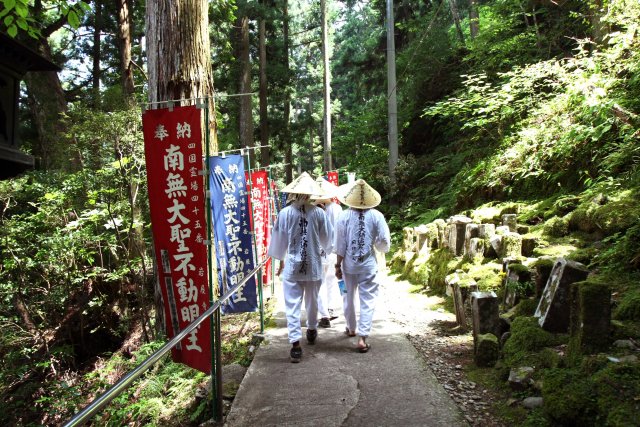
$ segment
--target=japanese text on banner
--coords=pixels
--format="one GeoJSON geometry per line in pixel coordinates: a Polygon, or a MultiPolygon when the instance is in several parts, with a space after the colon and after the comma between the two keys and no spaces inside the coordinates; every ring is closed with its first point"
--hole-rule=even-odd
{"type": "MultiPolygon", "coordinates": [[[[239,283],[254,268],[254,261],[250,223],[250,216],[247,204],[247,187],[244,170],[243,156],[239,155],[231,155],[224,157],[209,157],[212,219],[215,233],[216,256],[218,261],[220,290],[221,296],[229,288],[239,283]]],[[[222,307],[222,313],[250,312],[257,310],[256,286],[255,277],[251,277],[246,284],[237,291],[222,307]]]]}
{"type": "MultiPolygon", "coordinates": [[[[195,106],[167,109],[147,110],[143,116],[143,126],[151,218],[159,280],[164,302],[164,309],[168,336],[173,337],[204,312],[209,306],[209,291],[207,279],[207,250],[203,242],[206,238],[205,202],[202,176],[198,173],[202,169],[201,112],[195,106]]],[[[191,333],[172,351],[173,359],[206,373],[211,371],[210,322],[204,322],[191,333]]]]}

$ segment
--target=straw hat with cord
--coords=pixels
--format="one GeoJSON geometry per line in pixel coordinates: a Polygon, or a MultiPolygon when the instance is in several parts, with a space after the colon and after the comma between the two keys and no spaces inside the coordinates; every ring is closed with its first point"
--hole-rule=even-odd
{"type": "Polygon", "coordinates": [[[381,195],[374,189],[363,179],[359,179],[351,183],[345,184],[339,187],[339,191],[338,198],[340,202],[350,207],[358,209],[368,209],[373,208],[379,205],[381,201],[381,195]]]}
{"type": "Polygon", "coordinates": [[[307,172],[303,172],[303,173],[282,189],[281,192],[292,194],[318,195],[324,195],[324,191],[322,189],[307,172]]]}
{"type": "Polygon", "coordinates": [[[325,194],[315,194],[310,197],[315,202],[322,203],[326,203],[331,202],[334,197],[337,197],[339,191],[339,187],[322,177],[317,177],[316,182],[321,188],[325,194]]]}

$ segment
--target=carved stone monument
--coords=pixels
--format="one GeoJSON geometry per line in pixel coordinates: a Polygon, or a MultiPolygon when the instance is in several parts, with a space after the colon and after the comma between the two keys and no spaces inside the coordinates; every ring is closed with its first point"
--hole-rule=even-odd
{"type": "Polygon", "coordinates": [[[477,343],[477,339],[478,335],[490,333],[498,336],[500,326],[499,315],[499,304],[498,299],[495,293],[491,292],[471,292],[472,317],[474,344],[474,353],[477,343]]]}
{"type": "Polygon", "coordinates": [[[570,314],[569,295],[569,286],[573,283],[583,281],[586,279],[589,272],[583,264],[567,260],[563,258],[559,258],[554,265],[535,313],[535,317],[539,318],[539,323],[542,328],[550,332],[560,333],[568,331],[570,314]]]}

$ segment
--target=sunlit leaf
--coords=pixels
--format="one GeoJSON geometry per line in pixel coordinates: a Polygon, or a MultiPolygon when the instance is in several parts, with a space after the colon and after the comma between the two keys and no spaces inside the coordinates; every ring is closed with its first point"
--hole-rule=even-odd
{"type": "Polygon", "coordinates": [[[74,28],[79,28],[81,23],[76,12],[74,10],[70,10],[67,16],[69,24],[74,28]]]}

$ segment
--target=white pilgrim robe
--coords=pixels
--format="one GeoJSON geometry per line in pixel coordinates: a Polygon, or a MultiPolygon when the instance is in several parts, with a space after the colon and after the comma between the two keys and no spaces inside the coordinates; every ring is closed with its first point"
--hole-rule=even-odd
{"type": "Polygon", "coordinates": [[[388,252],[390,248],[390,232],[387,224],[382,214],[375,209],[359,210],[351,208],[341,213],[336,227],[337,245],[336,253],[343,257],[342,266],[343,277],[347,290],[347,294],[344,300],[343,308],[348,331],[355,331],[358,336],[366,337],[370,334],[379,285],[379,280],[377,276],[377,262],[374,248],[384,253],[388,252]],[[360,306],[360,315],[356,324],[356,312],[355,307],[356,293],[357,293],[360,306]]]}
{"type": "Polygon", "coordinates": [[[299,204],[295,202],[280,211],[273,227],[268,255],[285,262],[283,278],[292,281],[318,281],[322,279],[322,266],[321,251],[331,251],[333,230],[323,210],[309,203],[299,204]]]}

